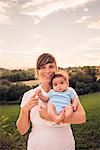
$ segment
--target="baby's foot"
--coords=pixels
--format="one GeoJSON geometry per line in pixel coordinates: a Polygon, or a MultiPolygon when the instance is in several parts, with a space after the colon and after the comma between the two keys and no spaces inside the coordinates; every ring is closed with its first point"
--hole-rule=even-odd
{"type": "Polygon", "coordinates": [[[56,115],[55,121],[57,124],[61,123],[64,119],[64,111],[62,111],[57,117],[56,115]]]}

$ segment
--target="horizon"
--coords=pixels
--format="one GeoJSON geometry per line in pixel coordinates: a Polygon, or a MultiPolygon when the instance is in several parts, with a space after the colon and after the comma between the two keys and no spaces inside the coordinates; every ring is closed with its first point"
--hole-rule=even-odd
{"type": "MultiPolygon", "coordinates": [[[[31,67],[19,68],[7,68],[0,66],[0,69],[15,70],[22,70],[35,69],[35,67],[31,67]]],[[[65,69],[69,68],[73,68],[86,67],[99,67],[100,69],[100,65],[88,66],[90,65],[87,65],[83,66],[75,66],[63,67],[57,66],[60,68],[65,69]]]]}

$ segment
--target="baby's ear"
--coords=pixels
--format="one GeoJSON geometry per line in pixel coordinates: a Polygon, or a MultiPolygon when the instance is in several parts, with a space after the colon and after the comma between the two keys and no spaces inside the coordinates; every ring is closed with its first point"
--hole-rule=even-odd
{"type": "Polygon", "coordinates": [[[67,83],[69,87],[69,80],[67,80],[67,83]]]}

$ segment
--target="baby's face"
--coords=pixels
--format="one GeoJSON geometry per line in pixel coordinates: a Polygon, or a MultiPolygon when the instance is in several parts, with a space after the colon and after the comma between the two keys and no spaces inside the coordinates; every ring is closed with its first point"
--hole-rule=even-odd
{"type": "Polygon", "coordinates": [[[63,77],[59,77],[52,80],[54,81],[52,83],[54,91],[59,92],[65,92],[63,91],[67,90],[68,86],[68,81],[66,81],[63,77]]]}

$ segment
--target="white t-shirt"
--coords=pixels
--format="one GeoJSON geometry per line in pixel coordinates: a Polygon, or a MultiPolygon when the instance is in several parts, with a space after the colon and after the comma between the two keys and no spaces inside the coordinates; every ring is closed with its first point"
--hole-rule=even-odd
{"type": "MultiPolygon", "coordinates": [[[[30,119],[32,123],[32,129],[28,139],[27,150],[75,150],[75,143],[74,139],[70,125],[70,124],[54,126],[55,125],[49,125],[46,120],[40,118],[39,113],[39,107],[40,105],[44,105],[45,107],[45,104],[39,100],[39,104],[33,108],[32,109],[30,113],[30,119]]],[[[23,95],[22,101],[20,106],[23,107],[29,100],[29,99],[34,93],[37,89],[41,88],[42,92],[43,95],[47,96],[47,93],[40,87],[42,86],[39,86],[34,89],[30,90],[23,95]]]]}

